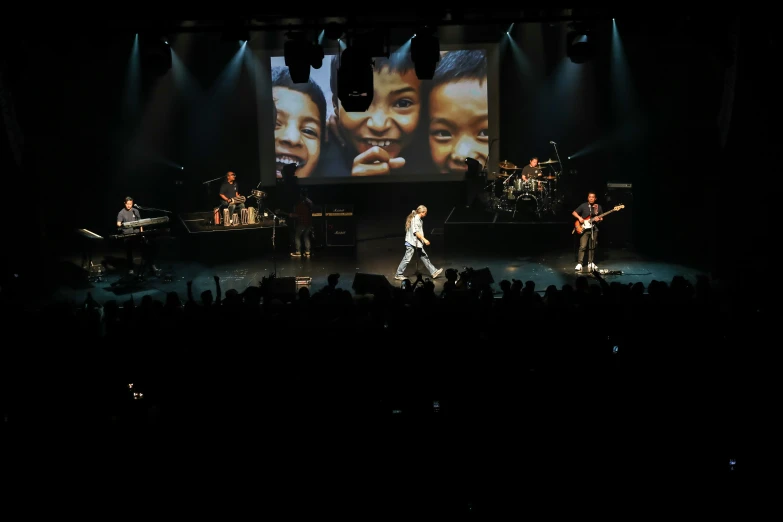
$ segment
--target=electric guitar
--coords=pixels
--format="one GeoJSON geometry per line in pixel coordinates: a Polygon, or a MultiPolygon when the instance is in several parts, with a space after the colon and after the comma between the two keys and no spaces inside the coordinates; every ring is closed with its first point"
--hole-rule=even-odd
{"type": "Polygon", "coordinates": [[[585,231],[591,229],[593,225],[592,221],[596,218],[605,216],[613,212],[618,211],[624,208],[624,205],[621,204],[614,207],[613,209],[596,216],[592,216],[585,219],[583,224],[578,220],[575,221],[574,228],[572,231],[572,234],[576,233],[581,235],[585,231]]]}

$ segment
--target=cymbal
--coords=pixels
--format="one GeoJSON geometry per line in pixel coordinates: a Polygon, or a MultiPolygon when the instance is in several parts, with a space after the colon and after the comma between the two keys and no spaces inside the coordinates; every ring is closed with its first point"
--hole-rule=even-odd
{"type": "Polygon", "coordinates": [[[556,176],[551,175],[549,176],[548,176],[544,179],[551,180],[555,180],[556,178],[556,176]]]}
{"type": "Polygon", "coordinates": [[[550,159],[548,160],[543,162],[539,162],[539,165],[543,165],[559,163],[559,161],[550,159]]]}
{"type": "Polygon", "coordinates": [[[518,167],[512,163],[511,163],[506,160],[503,160],[505,161],[499,163],[498,167],[500,168],[507,169],[515,169],[518,167]]]}

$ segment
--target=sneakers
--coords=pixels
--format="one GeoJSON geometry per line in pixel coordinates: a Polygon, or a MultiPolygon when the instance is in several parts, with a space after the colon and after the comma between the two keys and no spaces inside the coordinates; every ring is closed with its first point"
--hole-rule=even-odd
{"type": "Polygon", "coordinates": [[[311,253],[310,252],[306,252],[303,254],[307,257],[310,257],[311,255],[311,253]]]}
{"type": "Polygon", "coordinates": [[[293,257],[301,257],[301,253],[297,252],[293,253],[291,253],[290,256],[293,257]]]}
{"type": "Polygon", "coordinates": [[[588,270],[592,272],[594,271],[598,271],[598,266],[593,263],[590,263],[588,267],[588,270]]]}
{"type": "Polygon", "coordinates": [[[437,269],[431,276],[433,280],[434,279],[440,276],[443,271],[442,267],[441,269],[437,269]]]}
{"type": "Polygon", "coordinates": [[[395,280],[397,280],[401,281],[406,279],[404,275],[396,275],[394,276],[395,280]]]}
{"type": "Polygon", "coordinates": [[[578,263],[575,268],[575,271],[581,271],[582,269],[582,264],[580,263],[578,263]]]}

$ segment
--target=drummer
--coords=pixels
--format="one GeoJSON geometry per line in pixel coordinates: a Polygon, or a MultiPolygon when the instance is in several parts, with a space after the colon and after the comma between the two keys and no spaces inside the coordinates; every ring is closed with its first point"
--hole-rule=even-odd
{"type": "Polygon", "coordinates": [[[529,162],[529,164],[522,168],[521,176],[524,182],[535,180],[542,177],[543,175],[541,167],[538,164],[538,157],[532,157],[529,162]]]}

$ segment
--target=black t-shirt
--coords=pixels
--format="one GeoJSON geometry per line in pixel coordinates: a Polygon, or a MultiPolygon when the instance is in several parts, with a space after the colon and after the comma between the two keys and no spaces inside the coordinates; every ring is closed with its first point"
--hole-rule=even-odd
{"type": "Polygon", "coordinates": [[[522,170],[521,175],[528,179],[542,177],[542,171],[540,167],[533,167],[527,164],[522,170]]]}
{"type": "Polygon", "coordinates": [[[228,198],[233,198],[237,196],[238,190],[238,185],[236,181],[233,184],[226,181],[221,186],[220,190],[220,194],[228,198]]]}
{"type": "MultiPolygon", "coordinates": [[[[124,208],[118,213],[116,221],[122,223],[134,221],[141,219],[138,210],[134,208],[130,209],[130,210],[124,208]]],[[[122,234],[127,234],[136,233],[140,232],[140,228],[122,228],[121,231],[122,234]]]]}

